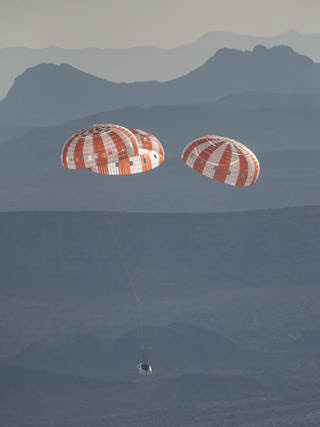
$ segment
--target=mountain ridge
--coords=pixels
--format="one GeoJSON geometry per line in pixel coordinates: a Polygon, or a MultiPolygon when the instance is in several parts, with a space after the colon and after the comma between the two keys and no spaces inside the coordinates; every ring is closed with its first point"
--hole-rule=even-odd
{"type": "Polygon", "coordinates": [[[318,180],[314,180],[318,173],[320,95],[293,95],[255,94],[239,95],[225,98],[214,103],[178,106],[132,107],[101,113],[55,126],[36,129],[4,143],[0,148],[0,188],[2,192],[2,211],[46,209],[78,210],[116,210],[133,211],[188,212],[229,211],[315,204],[320,203],[318,180]],[[160,139],[166,153],[166,159],[162,166],[149,173],[133,176],[111,177],[99,176],[86,171],[68,171],[63,168],[60,161],[60,152],[65,141],[77,130],[88,126],[93,123],[117,123],[123,126],[148,130],[160,139]],[[244,144],[256,153],[261,166],[261,173],[257,183],[251,188],[241,189],[221,184],[205,178],[186,167],[180,159],[184,146],[198,136],[211,133],[232,138],[244,144]],[[84,190],[87,197],[78,197],[84,190]],[[118,191],[124,196],[119,200],[118,191]]]}
{"type": "Polygon", "coordinates": [[[320,91],[320,64],[316,64],[308,58],[297,53],[288,47],[276,47],[269,49],[259,46],[251,51],[245,52],[227,49],[220,50],[203,65],[183,76],[166,82],[153,81],[130,83],[114,83],[83,72],[67,64],[58,65],[50,64],[41,64],[31,68],[18,77],[4,100],[0,102],[0,123],[18,123],[28,125],[52,125],[97,113],[135,105],[143,107],[162,105],[192,104],[206,102],[212,102],[229,95],[245,92],[262,92],[295,93],[299,86],[299,92],[307,94],[320,91]]]}
{"type": "Polygon", "coordinates": [[[127,81],[144,81],[151,80],[166,81],[188,73],[202,64],[219,49],[225,47],[244,50],[251,49],[258,44],[270,46],[287,44],[299,53],[309,56],[316,62],[320,62],[320,34],[301,34],[296,31],[292,30],[279,35],[268,37],[260,37],[226,32],[208,32],[190,43],[186,43],[176,47],[167,49],[151,46],[139,46],[121,49],[101,48],[70,49],[54,46],[41,49],[35,49],[23,47],[4,48],[0,49],[0,61],[2,65],[0,72],[0,99],[5,96],[15,77],[20,74],[27,68],[42,62],[52,62],[57,64],[66,62],[84,71],[102,78],[116,82],[127,81]],[[128,61],[130,61],[130,69],[127,68],[128,61]]]}

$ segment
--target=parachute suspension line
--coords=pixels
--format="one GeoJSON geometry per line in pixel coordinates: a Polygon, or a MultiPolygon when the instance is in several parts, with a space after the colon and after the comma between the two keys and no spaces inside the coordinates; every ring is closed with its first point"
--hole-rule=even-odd
{"type": "Polygon", "coordinates": [[[136,317],[137,331],[138,339],[140,343],[140,349],[143,362],[147,361],[146,360],[144,340],[143,325],[142,301],[138,293],[133,279],[132,278],[132,274],[128,271],[126,259],[121,250],[121,246],[118,239],[117,235],[114,230],[114,224],[109,223],[109,227],[113,242],[118,254],[129,289],[135,300],[136,304],[136,317]]]}

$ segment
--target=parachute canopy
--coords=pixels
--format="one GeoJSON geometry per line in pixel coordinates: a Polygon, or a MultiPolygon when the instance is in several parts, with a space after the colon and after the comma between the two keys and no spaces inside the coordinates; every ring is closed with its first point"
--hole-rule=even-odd
{"type": "Polygon", "coordinates": [[[121,126],[112,124],[96,124],[76,132],[67,140],[62,150],[61,160],[64,167],[68,169],[88,169],[100,174],[113,175],[132,174],[146,171],[154,168],[160,165],[164,159],[164,151],[158,139],[152,135],[146,132],[134,129],[130,130],[121,126]]]}
{"type": "Polygon", "coordinates": [[[111,166],[107,164],[90,168],[92,171],[101,174],[121,174],[121,171],[128,170],[129,166],[129,172],[125,172],[132,174],[144,172],[158,167],[164,161],[164,150],[159,140],[153,135],[145,131],[137,129],[128,129],[134,136],[136,140],[138,148],[138,154],[130,156],[125,159],[119,160],[118,168],[114,171],[114,165],[111,166]]]}
{"type": "Polygon", "coordinates": [[[258,177],[260,168],[259,163],[255,155],[247,147],[240,143],[229,138],[213,135],[206,135],[196,139],[188,144],[185,148],[182,154],[182,159],[189,167],[206,176],[215,180],[236,186],[249,186],[254,184],[258,177]]]}

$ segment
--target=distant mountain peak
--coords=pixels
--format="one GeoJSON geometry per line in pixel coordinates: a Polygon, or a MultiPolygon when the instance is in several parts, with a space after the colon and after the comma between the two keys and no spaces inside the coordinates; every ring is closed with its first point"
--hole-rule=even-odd
{"type": "Polygon", "coordinates": [[[44,62],[35,66],[27,68],[25,72],[26,73],[20,74],[23,75],[28,72],[37,72],[41,71],[42,72],[55,71],[74,70],[81,73],[82,71],[79,70],[69,64],[65,63],[57,64],[44,62]]]}
{"type": "MultiPolygon", "coordinates": [[[[218,59],[229,56],[233,55],[237,56],[241,56],[245,54],[245,52],[239,49],[227,48],[221,48],[210,58],[209,58],[207,62],[211,61],[213,59],[218,59]]],[[[245,51],[248,52],[250,51],[245,51]]]]}
{"type": "Polygon", "coordinates": [[[257,45],[253,48],[252,53],[253,54],[266,54],[268,50],[264,45],[259,45],[261,44],[257,45]]]}
{"type": "Polygon", "coordinates": [[[291,56],[295,56],[296,58],[300,57],[304,56],[296,52],[290,47],[286,45],[279,45],[268,48],[263,45],[256,45],[250,53],[255,56],[273,56],[271,55],[282,57],[282,58],[291,56]]]}
{"type": "Polygon", "coordinates": [[[300,34],[297,30],[293,29],[290,29],[290,30],[285,33],[285,34],[300,35],[300,34]]]}
{"type": "Polygon", "coordinates": [[[207,60],[204,66],[211,65],[215,65],[221,62],[222,65],[224,65],[226,61],[243,61],[247,59],[253,60],[256,59],[259,61],[263,58],[265,61],[274,60],[281,60],[281,62],[292,61],[307,63],[311,64],[314,62],[310,58],[297,52],[289,46],[285,45],[272,46],[270,48],[260,44],[258,44],[251,50],[243,50],[228,48],[222,48],[217,51],[212,57],[207,60]]]}

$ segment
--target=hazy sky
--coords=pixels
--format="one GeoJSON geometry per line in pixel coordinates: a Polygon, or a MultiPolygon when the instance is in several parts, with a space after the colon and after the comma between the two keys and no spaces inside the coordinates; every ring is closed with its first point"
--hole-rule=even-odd
{"type": "Polygon", "coordinates": [[[168,48],[192,41],[208,31],[228,31],[253,35],[276,35],[294,29],[304,33],[320,32],[320,0],[0,0],[0,47],[16,46],[43,47],[54,45],[69,48],[92,47],[130,47],[140,45],[151,45],[168,48]]]}

